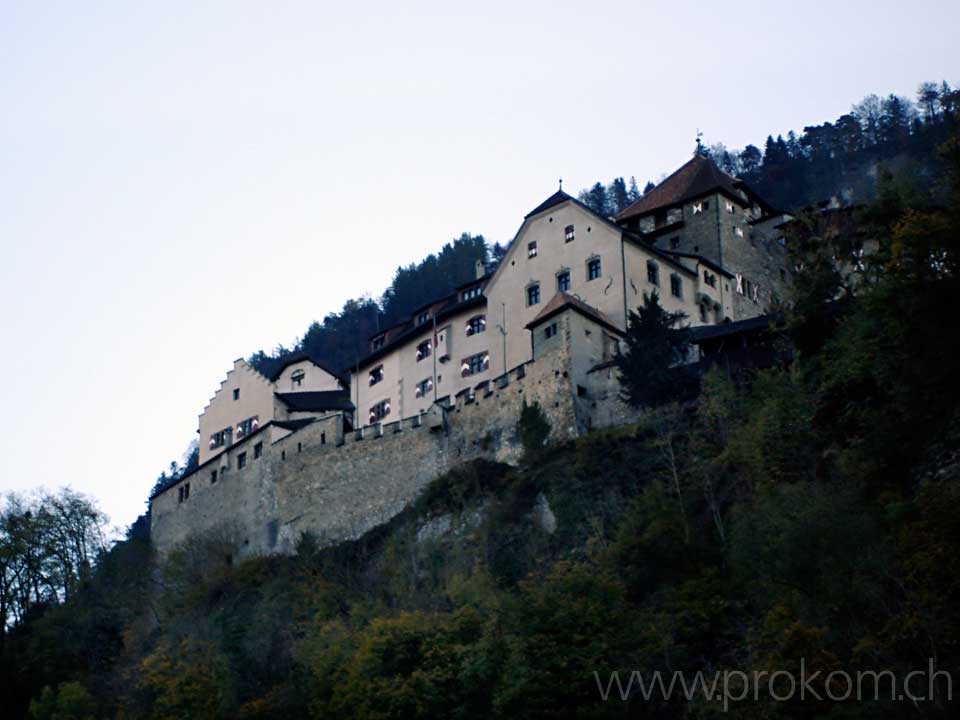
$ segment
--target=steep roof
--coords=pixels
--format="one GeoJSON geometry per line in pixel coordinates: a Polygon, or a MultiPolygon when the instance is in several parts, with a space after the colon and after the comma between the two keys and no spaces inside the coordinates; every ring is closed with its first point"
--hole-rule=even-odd
{"type": "Polygon", "coordinates": [[[349,381],[341,374],[329,368],[321,361],[304,351],[297,351],[282,358],[280,364],[276,366],[269,378],[272,382],[276,381],[287,367],[298,362],[307,361],[318,367],[345,384],[349,384],[349,381]]]}
{"type": "Polygon", "coordinates": [[[606,315],[573,295],[562,291],[558,291],[532,321],[526,325],[526,329],[532,329],[569,307],[592,320],[618,334],[624,334],[606,315]]]}
{"type": "Polygon", "coordinates": [[[308,392],[282,393],[275,393],[276,397],[284,403],[290,410],[303,412],[308,411],[329,411],[333,410],[346,411],[351,411],[355,408],[350,401],[348,391],[310,391],[308,392]]]}
{"type": "Polygon", "coordinates": [[[523,218],[525,219],[558,205],[569,200],[574,200],[576,199],[561,190],[559,190],[552,195],[531,211],[523,218]]]}
{"type": "Polygon", "coordinates": [[[718,190],[734,197],[739,197],[740,182],[723,171],[709,158],[697,154],[672,174],[616,216],[617,221],[651,212],[656,209],[677,205],[694,198],[718,190]]]}

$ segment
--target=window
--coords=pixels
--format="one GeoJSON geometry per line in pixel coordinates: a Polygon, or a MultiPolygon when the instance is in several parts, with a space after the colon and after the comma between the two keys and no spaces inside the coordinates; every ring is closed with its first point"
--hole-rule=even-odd
{"type": "Polygon", "coordinates": [[[467,289],[462,292],[461,296],[461,300],[465,301],[479,297],[480,297],[482,288],[478,285],[467,289]]]}
{"type": "Polygon", "coordinates": [[[237,429],[237,435],[238,439],[247,436],[259,427],[258,416],[254,416],[245,420],[238,424],[237,429]]]}
{"type": "Polygon", "coordinates": [[[675,249],[674,250],[678,248],[680,244],[680,238],[678,237],[674,237],[670,239],[670,243],[671,249],[675,249]]]}
{"type": "Polygon", "coordinates": [[[555,336],[558,331],[557,323],[553,323],[546,327],[544,331],[544,335],[545,339],[548,339],[555,336]]]}
{"type": "Polygon", "coordinates": [[[659,269],[657,263],[653,261],[647,261],[647,277],[649,283],[655,286],[659,286],[659,269]]]}
{"type": "Polygon", "coordinates": [[[417,383],[414,396],[418,398],[427,396],[432,391],[434,386],[432,378],[427,378],[417,383]]]}
{"type": "Polygon", "coordinates": [[[712,287],[716,287],[716,275],[711,273],[704,269],[704,282],[708,285],[712,287]]]}
{"type": "Polygon", "coordinates": [[[247,462],[247,456],[246,452],[238,454],[237,461],[237,469],[245,469],[247,462]]]}
{"type": "Polygon", "coordinates": [[[291,379],[293,387],[301,387],[305,376],[305,371],[301,369],[296,371],[291,375],[291,379]]]}
{"type": "Polygon", "coordinates": [[[210,438],[209,448],[212,449],[224,446],[228,446],[232,444],[232,428],[227,428],[211,435],[210,438]]]}
{"type": "Polygon", "coordinates": [[[381,334],[373,339],[371,345],[373,350],[379,350],[384,346],[385,342],[385,335],[381,334]]]}
{"type": "Polygon", "coordinates": [[[736,292],[741,295],[745,294],[744,293],[744,279],[742,274],[736,273],[736,292]]]}
{"type": "Polygon", "coordinates": [[[216,469],[215,469],[211,471],[210,480],[211,484],[215,484],[216,483],[218,478],[217,476],[218,474],[216,469]]]}
{"type": "Polygon", "coordinates": [[[587,280],[590,281],[597,279],[601,277],[601,262],[600,258],[591,258],[587,264],[587,280]]]}
{"type": "Polygon", "coordinates": [[[574,225],[568,225],[565,229],[565,241],[570,242],[574,240],[575,236],[575,230],[574,225]]]}
{"type": "Polygon", "coordinates": [[[178,492],[179,502],[184,502],[189,498],[190,490],[190,483],[185,483],[180,486],[178,492]]]}
{"type": "Polygon", "coordinates": [[[695,215],[700,214],[704,211],[704,205],[701,201],[701,203],[695,203],[693,206],[693,214],[695,215]]]}
{"type": "Polygon", "coordinates": [[[240,396],[240,390],[239,388],[235,388],[232,392],[233,400],[235,401],[239,400],[240,396]]]}
{"type": "Polygon", "coordinates": [[[742,238],[744,237],[744,234],[742,228],[738,227],[736,228],[735,229],[735,233],[737,237],[742,238]]]}
{"type": "Polygon", "coordinates": [[[670,278],[671,290],[671,294],[675,297],[682,298],[682,280],[678,274],[671,274],[670,278]]]}
{"type": "Polygon", "coordinates": [[[537,241],[532,241],[528,243],[528,258],[533,258],[537,256],[537,241]]]}
{"type": "Polygon", "coordinates": [[[379,402],[370,408],[369,417],[369,424],[374,424],[382,420],[390,414],[390,400],[388,399],[379,402]]]}
{"type": "Polygon", "coordinates": [[[258,459],[262,457],[263,451],[263,446],[262,442],[260,442],[254,445],[254,459],[258,459]]]}
{"type": "Polygon", "coordinates": [[[471,356],[463,360],[461,366],[461,374],[463,378],[483,372],[489,368],[489,352],[483,352],[471,356]]]}
{"type": "Polygon", "coordinates": [[[729,214],[734,214],[735,210],[735,206],[730,201],[726,202],[726,209],[729,214]]]}
{"type": "Polygon", "coordinates": [[[570,287],[570,275],[569,271],[564,271],[557,274],[557,290],[563,292],[569,291],[570,287]]]}
{"type": "Polygon", "coordinates": [[[416,351],[416,358],[417,362],[418,362],[430,356],[432,349],[432,344],[430,340],[426,340],[418,345],[416,351]]]}
{"type": "Polygon", "coordinates": [[[325,432],[321,432],[321,436],[320,440],[321,444],[326,444],[326,436],[325,432]]]}
{"type": "Polygon", "coordinates": [[[708,309],[706,304],[701,303],[699,306],[700,317],[701,321],[705,323],[708,322],[708,309]]]}
{"type": "Polygon", "coordinates": [[[424,311],[418,314],[417,321],[418,325],[426,323],[430,319],[430,315],[429,311],[424,311]]]}
{"type": "Polygon", "coordinates": [[[484,315],[478,315],[468,320],[466,324],[466,335],[470,336],[481,333],[485,331],[486,323],[484,315]]]}
{"type": "Polygon", "coordinates": [[[375,368],[369,372],[369,385],[371,386],[376,384],[382,381],[384,376],[383,365],[380,365],[375,368]]]}
{"type": "Polygon", "coordinates": [[[539,284],[535,284],[528,287],[526,292],[527,294],[527,305],[532,306],[538,304],[540,301],[540,291],[539,284]]]}
{"type": "Polygon", "coordinates": [[[297,447],[297,451],[298,453],[302,452],[302,442],[298,442],[297,447]]]}

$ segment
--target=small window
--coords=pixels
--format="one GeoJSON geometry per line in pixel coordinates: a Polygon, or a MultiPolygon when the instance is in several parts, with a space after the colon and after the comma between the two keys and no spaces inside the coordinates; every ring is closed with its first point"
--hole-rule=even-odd
{"type": "Polygon", "coordinates": [[[694,203],[693,208],[693,215],[701,214],[704,210],[704,203],[700,202],[701,203],[694,203]]]}
{"type": "Polygon", "coordinates": [[[390,400],[386,399],[374,405],[370,408],[369,419],[369,424],[373,424],[381,421],[391,413],[390,400]]]}
{"type": "Polygon", "coordinates": [[[527,306],[532,306],[540,303],[540,289],[539,284],[535,284],[528,287],[526,292],[527,294],[527,306]]]}
{"type": "Polygon", "coordinates": [[[466,377],[486,371],[489,367],[489,352],[482,352],[464,359],[461,364],[461,373],[462,377],[466,377]]]}
{"type": "Polygon", "coordinates": [[[682,298],[682,280],[679,275],[674,273],[670,275],[671,293],[673,296],[678,298],[682,298]]]}
{"type": "Polygon", "coordinates": [[[699,306],[700,317],[701,321],[705,323],[708,322],[708,309],[705,304],[701,303],[699,306]]]}
{"type": "Polygon", "coordinates": [[[557,323],[553,323],[544,328],[544,334],[545,340],[555,336],[558,331],[557,323]]]}
{"type": "Polygon", "coordinates": [[[239,400],[240,396],[240,390],[239,388],[235,388],[232,392],[233,400],[235,401],[239,400]]]}
{"type": "Polygon", "coordinates": [[[565,229],[565,242],[572,242],[575,237],[575,230],[574,225],[568,225],[565,229]]]}
{"type": "Polygon", "coordinates": [[[563,292],[569,291],[570,287],[570,275],[569,271],[564,271],[557,274],[557,287],[558,291],[563,292]]]}
{"type": "Polygon", "coordinates": [[[281,452],[281,461],[285,461],[286,459],[286,453],[285,449],[282,449],[281,452]]]}
{"type": "Polygon", "coordinates": [[[478,285],[464,290],[461,294],[461,300],[465,301],[480,297],[482,288],[478,285]]]}
{"type": "Polygon", "coordinates": [[[537,256],[537,241],[532,241],[528,243],[528,258],[533,258],[537,256]]]}
{"type": "Polygon", "coordinates": [[[467,336],[472,336],[484,332],[486,327],[485,315],[479,315],[471,318],[467,321],[465,330],[467,336]]]}
{"type": "Polygon", "coordinates": [[[429,311],[423,311],[418,315],[417,320],[418,325],[426,323],[430,319],[430,315],[429,311]]]}
{"type": "Polygon", "coordinates": [[[434,386],[432,378],[427,378],[420,381],[417,385],[415,391],[415,397],[418,398],[428,396],[430,392],[432,392],[434,386]]]}
{"type": "Polygon", "coordinates": [[[655,286],[659,286],[659,269],[657,263],[653,261],[647,261],[647,277],[649,283],[655,286]]]}
{"type": "Polygon", "coordinates": [[[376,384],[382,381],[384,376],[383,365],[380,365],[375,368],[369,372],[369,385],[371,386],[376,384]]]}
{"type": "Polygon", "coordinates": [[[292,384],[294,388],[301,387],[305,376],[305,371],[301,369],[292,373],[291,378],[292,384]]]}
{"type": "Polygon", "coordinates": [[[215,469],[211,471],[210,480],[211,484],[215,484],[216,483],[218,478],[218,474],[216,469],[215,469]]]}
{"type": "Polygon", "coordinates": [[[670,239],[670,243],[671,249],[675,249],[679,248],[680,242],[680,238],[678,237],[674,237],[670,239]]]}
{"type": "Polygon", "coordinates": [[[185,483],[180,486],[178,496],[181,503],[185,501],[189,498],[190,490],[190,483],[185,483]]]}
{"type": "Polygon", "coordinates": [[[587,262],[587,280],[590,281],[597,279],[601,277],[601,262],[600,258],[593,258],[587,262]]]}
{"type": "Polygon", "coordinates": [[[381,349],[385,343],[385,335],[381,334],[373,339],[371,345],[374,351],[381,349]]]}
{"type": "Polygon", "coordinates": [[[744,295],[744,279],[742,274],[736,273],[736,290],[737,294],[744,295]]]}
{"type": "Polygon", "coordinates": [[[736,228],[735,229],[735,233],[737,237],[742,238],[744,237],[744,234],[742,228],[738,227],[736,228]]]}
{"type": "Polygon", "coordinates": [[[326,436],[325,432],[321,432],[321,436],[320,440],[321,444],[326,444],[326,436]]]}
{"type": "Polygon", "coordinates": [[[418,345],[416,351],[416,360],[418,362],[430,356],[432,351],[432,344],[430,340],[426,340],[418,345]]]}
{"type": "Polygon", "coordinates": [[[262,457],[263,451],[263,446],[262,442],[255,444],[254,449],[254,459],[258,459],[262,457]]]}
{"type": "Polygon", "coordinates": [[[245,469],[247,462],[247,456],[246,452],[238,454],[237,461],[237,465],[238,469],[245,469]]]}
{"type": "Polygon", "coordinates": [[[302,442],[298,442],[297,445],[297,451],[298,453],[302,452],[302,442]]]}

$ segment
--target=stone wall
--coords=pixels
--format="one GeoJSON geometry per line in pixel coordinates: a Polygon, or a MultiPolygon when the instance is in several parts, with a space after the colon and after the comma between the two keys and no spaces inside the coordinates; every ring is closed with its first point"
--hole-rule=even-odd
{"type": "Polygon", "coordinates": [[[230,470],[212,483],[209,465],[151,499],[151,540],[162,554],[170,551],[194,534],[220,533],[237,548],[237,555],[292,553],[302,531],[313,531],[325,544],[358,537],[401,512],[437,476],[463,462],[480,457],[514,463],[522,453],[516,427],[523,401],[540,403],[552,425],[552,440],[573,438],[580,432],[569,370],[570,356],[566,346],[535,363],[527,363],[461,394],[443,410],[384,425],[373,425],[345,434],[338,431],[339,415],[317,422],[264,447],[261,457],[254,458],[250,443],[231,447],[224,462],[230,470]],[[238,469],[235,456],[247,452],[247,466],[238,469]],[[180,501],[180,487],[190,484],[189,498],[180,501]]]}

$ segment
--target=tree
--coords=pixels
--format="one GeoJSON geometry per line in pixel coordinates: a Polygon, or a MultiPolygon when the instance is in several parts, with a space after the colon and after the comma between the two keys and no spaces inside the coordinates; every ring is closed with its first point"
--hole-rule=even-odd
{"type": "Polygon", "coordinates": [[[925,82],[920,84],[917,93],[917,101],[924,113],[926,122],[931,123],[937,122],[939,116],[940,106],[940,90],[935,82],[925,82]]]}
{"type": "Polygon", "coordinates": [[[760,170],[763,159],[763,154],[757,147],[751,144],[746,146],[740,153],[740,163],[742,168],[743,174],[750,176],[754,175],[760,170]]]}
{"type": "Polygon", "coordinates": [[[543,447],[549,435],[551,427],[539,403],[535,401],[529,405],[524,398],[518,425],[518,430],[525,453],[529,457],[536,455],[543,447]]]}
{"type": "Polygon", "coordinates": [[[695,386],[696,378],[684,363],[690,346],[690,332],[688,327],[677,327],[688,317],[682,311],[668,312],[660,305],[658,293],[643,295],[644,304],[635,312],[630,312],[625,342],[627,352],[619,352],[615,358],[620,376],[622,399],[635,407],[653,407],[688,397],[695,386]]]}
{"type": "Polygon", "coordinates": [[[648,181],[645,186],[643,192],[644,196],[645,195],[654,189],[656,186],[652,181],[648,181]]]}
{"type": "Polygon", "coordinates": [[[585,190],[580,193],[578,199],[590,208],[594,212],[602,217],[609,217],[611,214],[609,205],[607,192],[602,183],[598,182],[589,190],[585,190]]]}
{"type": "Polygon", "coordinates": [[[608,208],[611,214],[616,215],[626,208],[630,202],[625,181],[621,176],[613,180],[610,184],[607,191],[607,196],[608,208]]]}
{"type": "Polygon", "coordinates": [[[880,141],[880,121],[883,114],[882,101],[876,94],[869,94],[860,102],[852,107],[851,114],[857,119],[861,126],[866,146],[874,146],[880,141]]]}
{"type": "Polygon", "coordinates": [[[628,192],[628,201],[631,203],[635,202],[642,196],[638,188],[637,182],[635,177],[631,176],[629,183],[628,192]]]}

